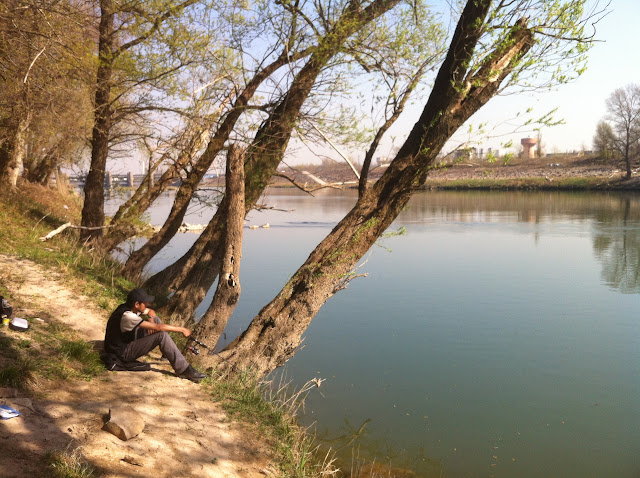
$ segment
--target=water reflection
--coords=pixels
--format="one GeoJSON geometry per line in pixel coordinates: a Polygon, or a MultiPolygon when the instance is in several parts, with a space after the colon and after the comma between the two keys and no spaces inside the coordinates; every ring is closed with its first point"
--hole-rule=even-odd
{"type": "Polygon", "coordinates": [[[594,229],[593,244],[597,259],[602,262],[602,278],[610,287],[618,289],[623,293],[640,293],[640,204],[637,197],[619,197],[616,205],[612,208],[599,215],[599,221],[594,229]]]}
{"type": "Polygon", "coordinates": [[[610,211],[619,205],[619,196],[610,194],[546,192],[504,192],[465,191],[461,192],[429,192],[415,195],[410,202],[409,207],[401,216],[402,222],[423,222],[425,217],[449,221],[472,222],[516,222],[532,224],[538,224],[546,222],[559,222],[569,220],[585,220],[600,217],[603,211],[610,211]]]}
{"type": "MultiPolygon", "coordinates": [[[[634,193],[577,193],[535,192],[471,192],[439,192],[417,195],[413,199],[408,210],[403,213],[399,220],[404,223],[418,224],[427,222],[494,223],[513,222],[540,226],[546,224],[563,225],[568,228],[576,221],[582,223],[586,221],[593,223],[592,238],[595,255],[602,265],[602,279],[607,285],[624,293],[640,293],[640,197],[634,193]]],[[[537,241],[541,230],[536,227],[529,231],[537,241]]],[[[564,230],[555,228],[556,232],[564,230]]]]}

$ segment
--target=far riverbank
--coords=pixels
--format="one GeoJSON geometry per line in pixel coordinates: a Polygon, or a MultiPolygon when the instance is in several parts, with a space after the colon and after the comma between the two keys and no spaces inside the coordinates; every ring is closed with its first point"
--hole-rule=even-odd
{"type": "MultiPolygon", "coordinates": [[[[558,155],[539,158],[514,158],[505,164],[500,161],[492,162],[469,159],[431,170],[423,189],[455,190],[640,190],[640,171],[634,169],[634,175],[628,180],[624,178],[625,172],[618,161],[603,159],[599,157],[583,155],[558,155]]],[[[294,187],[292,180],[297,184],[313,189],[320,186],[317,180],[335,186],[350,188],[357,188],[357,180],[354,174],[346,165],[334,164],[329,167],[325,165],[308,165],[283,169],[280,176],[274,178],[273,187],[294,187]],[[281,176],[288,176],[290,180],[281,176]]],[[[369,174],[370,181],[376,181],[383,173],[386,168],[376,167],[369,174]]]]}

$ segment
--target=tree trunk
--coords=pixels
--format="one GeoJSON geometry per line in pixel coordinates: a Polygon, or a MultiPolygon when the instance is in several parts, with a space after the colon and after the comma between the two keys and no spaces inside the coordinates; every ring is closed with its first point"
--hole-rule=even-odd
{"type": "Polygon", "coordinates": [[[40,184],[46,186],[57,167],[58,163],[57,157],[53,153],[49,153],[44,156],[40,162],[36,164],[35,160],[27,172],[26,179],[31,182],[40,184]]]}
{"type": "Polygon", "coordinates": [[[217,259],[219,252],[216,252],[215,244],[220,244],[221,231],[219,225],[219,219],[224,225],[223,208],[224,198],[214,216],[205,229],[198,238],[190,250],[175,262],[146,280],[144,284],[145,288],[153,291],[158,295],[168,291],[173,291],[177,290],[180,283],[185,280],[186,275],[195,268],[195,265],[204,261],[203,255],[205,248],[208,252],[208,256],[218,264],[217,259]]]}
{"type": "MultiPolygon", "coordinates": [[[[631,158],[629,142],[628,139],[625,146],[624,158],[625,160],[626,172],[625,179],[631,179],[632,175],[631,158]]],[[[628,137],[630,136],[629,134],[628,137]]]]}
{"type": "MultiPolygon", "coordinates": [[[[217,342],[237,304],[241,291],[239,276],[241,259],[245,209],[244,202],[244,179],[243,152],[232,146],[229,152],[227,161],[226,184],[225,194],[227,198],[225,205],[226,215],[230,220],[226,224],[223,234],[223,246],[224,254],[218,274],[219,278],[217,288],[211,304],[199,323],[194,329],[196,335],[200,340],[213,345],[217,342]]],[[[208,289],[203,288],[200,292],[203,299],[208,289]]]]}
{"type": "Polygon", "coordinates": [[[7,176],[5,176],[4,172],[8,166],[11,153],[11,142],[6,139],[0,142],[0,181],[4,182],[8,180],[7,176]]]}
{"type": "Polygon", "coordinates": [[[60,170],[62,169],[58,166],[56,169],[56,187],[58,192],[63,195],[68,195],[71,189],[69,183],[69,179],[67,175],[60,170]]]}
{"type": "Polygon", "coordinates": [[[481,28],[491,2],[487,0],[469,0],[461,16],[446,58],[436,78],[433,89],[421,116],[394,160],[379,180],[360,197],[355,206],[318,246],[277,296],[261,310],[244,333],[228,346],[220,358],[212,358],[209,363],[218,365],[218,370],[232,372],[249,368],[261,376],[283,364],[294,354],[301,343],[301,336],[325,301],[344,287],[355,277],[354,268],[363,255],[389,226],[406,204],[416,188],[424,183],[430,165],[452,134],[474,113],[495,95],[504,79],[532,44],[532,34],[520,20],[500,47],[485,58],[479,68],[468,71],[473,52],[482,33],[481,28]]]}
{"type": "MultiPolygon", "coordinates": [[[[400,0],[377,0],[362,11],[356,1],[350,4],[332,30],[323,39],[306,64],[296,76],[287,93],[258,131],[246,154],[245,169],[245,208],[247,212],[254,207],[280,163],[284,154],[301,108],[308,97],[317,78],[327,64],[339,51],[346,39],[363,27],[398,4],[400,0]]],[[[160,284],[180,290],[180,294],[175,294],[170,301],[169,310],[180,310],[189,311],[190,307],[182,302],[182,298],[194,296],[196,290],[210,287],[215,280],[221,254],[216,242],[221,238],[217,232],[227,219],[219,209],[213,219],[184,258],[180,258],[180,266],[172,266],[155,275],[146,283],[156,290],[160,284]],[[206,259],[201,257],[205,250],[207,255],[206,259]]]]}
{"type": "Polygon", "coordinates": [[[95,229],[81,229],[81,237],[85,239],[93,239],[99,237],[102,233],[100,227],[104,225],[105,220],[104,211],[104,181],[109,147],[110,131],[112,123],[111,94],[112,71],[113,67],[114,27],[114,18],[112,0],[100,0],[101,15],[99,29],[99,40],[98,51],[99,65],[97,70],[95,98],[94,103],[94,123],[91,142],[91,162],[84,188],[84,202],[81,223],[83,227],[90,227],[95,229]]]}
{"type": "Polygon", "coordinates": [[[20,170],[23,165],[26,154],[27,131],[31,121],[31,114],[27,112],[21,115],[12,132],[12,137],[3,144],[3,151],[0,160],[0,179],[3,183],[7,183],[14,188],[17,186],[17,180],[20,174],[20,170]]]}

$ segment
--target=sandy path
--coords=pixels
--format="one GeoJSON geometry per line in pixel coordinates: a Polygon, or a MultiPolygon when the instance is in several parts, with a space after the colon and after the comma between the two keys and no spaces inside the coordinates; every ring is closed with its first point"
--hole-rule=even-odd
{"type": "MultiPolygon", "coordinates": [[[[42,467],[44,453],[49,450],[80,447],[83,456],[98,469],[101,477],[258,477],[272,474],[266,452],[257,437],[238,424],[229,422],[219,406],[211,401],[198,385],[173,376],[166,362],[154,361],[150,372],[113,372],[90,382],[70,381],[58,389],[47,391],[44,399],[32,400],[25,398],[0,398],[0,402],[21,410],[23,416],[0,422],[0,477],[30,477],[47,476],[42,467]],[[113,406],[130,405],[144,417],[145,429],[139,436],[125,442],[102,430],[102,416],[113,406]],[[125,456],[132,457],[139,466],[122,461],[125,456]]],[[[108,313],[94,306],[90,300],[65,286],[59,275],[31,261],[0,255],[0,279],[13,295],[32,305],[34,311],[43,310],[56,311],[56,318],[72,327],[86,340],[102,340],[108,313]]],[[[13,313],[29,317],[27,309],[13,313]]],[[[21,334],[3,328],[1,334],[21,334]]]]}

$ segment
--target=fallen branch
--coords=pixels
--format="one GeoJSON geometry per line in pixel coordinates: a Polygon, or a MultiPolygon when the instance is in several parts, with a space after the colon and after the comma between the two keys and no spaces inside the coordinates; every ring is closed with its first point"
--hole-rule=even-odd
{"type": "Polygon", "coordinates": [[[308,194],[313,195],[312,193],[319,190],[328,188],[341,190],[345,189],[345,183],[341,182],[339,183],[326,183],[313,188],[307,187],[307,183],[303,184],[296,182],[294,178],[282,173],[275,173],[274,176],[282,178],[292,183],[292,185],[304,192],[308,194]]]}
{"type": "Polygon", "coordinates": [[[39,238],[42,242],[46,241],[68,228],[79,229],[92,230],[105,229],[103,228],[113,227],[113,225],[97,226],[90,227],[84,226],[79,226],[73,225],[69,222],[62,225],[45,236],[39,238]]]}

